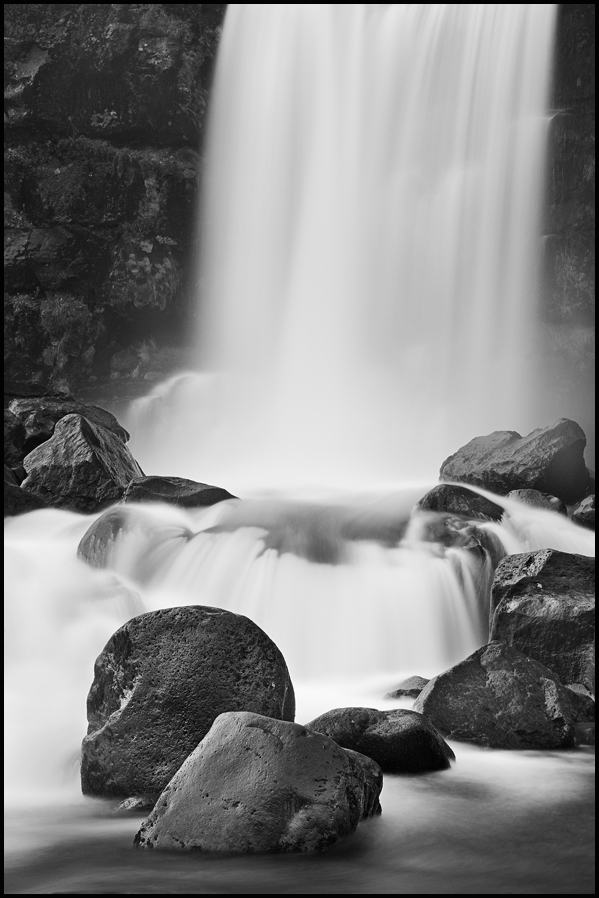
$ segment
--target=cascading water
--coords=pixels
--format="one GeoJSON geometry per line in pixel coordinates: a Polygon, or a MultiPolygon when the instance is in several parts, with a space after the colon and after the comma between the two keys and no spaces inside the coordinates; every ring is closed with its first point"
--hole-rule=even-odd
{"type": "MultiPolygon", "coordinates": [[[[333,851],[315,874],[271,859],[221,863],[199,857],[203,885],[199,889],[194,867],[163,867],[157,858],[131,860],[129,845],[137,822],[130,821],[125,855],[119,824],[102,824],[97,802],[80,798],[62,816],[39,809],[40,795],[55,787],[72,802],[94,659],[114,630],[138,613],[181,604],[213,604],[247,615],[267,631],[285,655],[296,689],[300,723],[344,703],[397,708],[381,696],[405,674],[435,675],[486,641],[490,564],[481,565],[469,548],[448,547],[429,535],[430,516],[411,512],[448,454],[476,434],[499,428],[529,430],[536,425],[528,343],[534,295],[546,97],[555,6],[542,4],[454,4],[230,5],[228,9],[214,88],[203,207],[198,370],[178,375],[132,406],[121,422],[132,432],[131,449],[147,473],[189,477],[225,487],[240,497],[205,510],[130,505],[131,526],[114,543],[105,570],[94,569],[77,557],[77,547],[94,518],[58,511],[33,512],[7,522],[7,787],[21,809],[29,788],[38,822],[25,828],[40,844],[57,846],[52,863],[73,877],[41,871],[37,890],[102,890],[239,892],[255,890],[300,891],[435,893],[440,883],[421,877],[431,864],[429,843],[453,845],[462,868],[476,871],[467,881],[441,849],[431,858],[448,891],[488,893],[487,873],[516,869],[503,891],[514,891],[533,865],[532,891],[551,892],[554,881],[544,853],[519,865],[502,834],[547,808],[578,803],[588,773],[555,755],[532,759],[459,746],[457,765],[439,778],[386,778],[382,829],[374,822],[362,844],[378,873],[341,854],[347,869],[341,879],[333,851]],[[112,871],[85,847],[88,835],[102,845],[112,871]],[[397,867],[398,843],[413,860],[408,872],[397,867]],[[472,851],[465,849],[472,820],[479,840],[472,851]],[[47,828],[64,825],[66,848],[47,828]],[[484,817],[477,806],[481,788],[486,799],[484,817]]],[[[481,535],[499,554],[546,547],[592,555],[593,535],[560,516],[494,497],[509,513],[504,522],[480,524],[481,535]]],[[[9,829],[16,867],[30,859],[17,827],[9,829]]],[[[566,873],[573,865],[561,850],[567,813],[554,844],[566,873]]]]}

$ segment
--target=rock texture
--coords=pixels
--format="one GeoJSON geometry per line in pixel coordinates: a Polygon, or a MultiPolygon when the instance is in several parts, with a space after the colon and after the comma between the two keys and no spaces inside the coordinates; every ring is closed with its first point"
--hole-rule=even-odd
{"type": "Polygon", "coordinates": [[[121,439],[105,427],[93,425],[88,419],[76,414],[69,414],[59,420],[55,427],[53,436],[36,448],[26,456],[23,463],[27,476],[21,486],[40,498],[49,505],[84,513],[96,512],[120,499],[131,479],[143,476],[143,472],[121,439]]]}
{"type": "Polygon", "coordinates": [[[383,772],[394,773],[418,773],[449,768],[451,760],[455,760],[454,753],[427,718],[421,714],[403,709],[381,711],[370,708],[350,708],[333,709],[306,724],[307,729],[328,736],[340,746],[368,756],[380,766],[383,772]]]}
{"type": "Polygon", "coordinates": [[[501,642],[490,642],[454,667],[432,679],[415,701],[413,709],[429,717],[434,726],[449,739],[468,742],[492,748],[517,749],[552,749],[573,747],[575,743],[574,715],[572,709],[572,694],[548,668],[524,655],[513,647],[501,642]]]}
{"type": "Polygon", "coordinates": [[[45,502],[36,495],[5,479],[4,488],[4,517],[13,516],[49,507],[45,502]]]}
{"type": "Polygon", "coordinates": [[[496,571],[492,588],[490,639],[507,642],[528,656],[537,660],[549,668],[566,684],[582,684],[594,695],[595,664],[595,558],[546,549],[539,551],[507,556],[500,563],[496,571]]]}
{"type": "Polygon", "coordinates": [[[9,404],[9,411],[16,417],[23,427],[24,434],[22,458],[32,450],[52,436],[56,423],[68,414],[79,414],[93,424],[98,425],[109,430],[125,444],[129,439],[129,434],[111,413],[97,406],[84,405],[70,396],[47,396],[45,397],[15,398],[9,404]]]}
{"type": "Polygon", "coordinates": [[[209,506],[228,499],[236,498],[225,489],[179,477],[159,476],[149,476],[131,481],[123,496],[122,502],[162,502],[188,508],[209,506]]]}
{"type": "Polygon", "coordinates": [[[122,797],[157,796],[206,734],[217,716],[226,711],[247,711],[292,721],[295,713],[294,691],[283,656],[269,637],[248,618],[215,607],[189,606],[152,612],[135,617],[114,633],[95,663],[94,678],[87,701],[88,734],[82,742],[81,771],[82,790],[86,794],[122,797]]]}
{"type": "Polygon", "coordinates": [[[519,489],[510,491],[507,495],[507,499],[512,499],[532,507],[553,511],[567,516],[567,507],[564,502],[560,499],[547,493],[543,493],[534,489],[519,489]]]}
{"type": "Polygon", "coordinates": [[[594,531],[595,529],[595,494],[588,496],[579,503],[576,506],[572,511],[571,520],[578,525],[594,531]]]}
{"type": "Polygon", "coordinates": [[[5,15],[5,371],[11,379],[71,388],[94,377],[142,381],[153,370],[146,357],[182,341],[189,318],[185,303],[195,246],[194,221],[197,204],[204,116],[225,4],[6,4],[5,15]],[[121,368],[124,353],[136,360],[129,367],[121,368]]]}
{"type": "Polygon", "coordinates": [[[370,759],[343,750],[331,740],[300,725],[271,719],[256,713],[221,713],[203,740],[182,765],[159,798],[154,809],[135,837],[135,844],[145,848],[193,850],[234,853],[285,852],[309,852],[322,850],[354,832],[361,820],[380,812],[379,796],[382,785],[382,772],[370,759]]]}
{"type": "Polygon", "coordinates": [[[390,699],[405,697],[417,697],[429,680],[419,676],[415,675],[401,682],[396,688],[385,695],[385,698],[390,699]]]}
{"type": "Polygon", "coordinates": [[[516,489],[534,489],[557,497],[567,504],[572,504],[588,494],[589,474],[584,461],[585,435],[580,426],[573,421],[563,418],[549,426],[535,430],[524,437],[513,431],[497,431],[485,436],[476,437],[444,461],[440,470],[440,480],[471,483],[503,496],[516,489]]]}
{"type": "Polygon", "coordinates": [[[415,510],[442,512],[463,516],[467,518],[500,520],[504,511],[503,507],[475,492],[466,488],[449,484],[439,484],[427,493],[417,504],[415,510]]]}

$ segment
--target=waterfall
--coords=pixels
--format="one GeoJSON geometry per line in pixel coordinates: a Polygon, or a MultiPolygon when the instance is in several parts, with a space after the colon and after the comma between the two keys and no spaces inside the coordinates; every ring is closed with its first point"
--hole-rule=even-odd
{"type": "Polygon", "coordinates": [[[212,96],[201,222],[203,248],[199,264],[197,357],[200,370],[195,389],[176,389],[159,425],[134,444],[141,461],[166,474],[175,456],[188,476],[236,489],[301,483],[334,485],[385,484],[434,477],[443,458],[474,435],[497,429],[530,430],[545,423],[534,417],[539,385],[535,382],[533,336],[548,95],[555,4],[230,4],[226,15],[212,96]]]}

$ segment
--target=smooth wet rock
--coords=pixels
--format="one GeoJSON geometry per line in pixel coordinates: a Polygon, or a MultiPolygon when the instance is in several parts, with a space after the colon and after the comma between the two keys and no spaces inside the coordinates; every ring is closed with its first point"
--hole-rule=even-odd
{"type": "Polygon", "coordinates": [[[404,709],[381,711],[371,708],[349,707],[330,710],[305,725],[310,730],[328,736],[340,746],[366,755],[376,762],[385,773],[417,773],[448,768],[455,756],[452,750],[426,717],[419,713],[404,709]]]}
{"type": "Polygon", "coordinates": [[[429,680],[419,676],[415,675],[404,680],[393,690],[383,696],[387,699],[391,699],[403,697],[409,698],[412,697],[417,697],[429,680]]]}
{"type": "Polygon", "coordinates": [[[427,493],[416,505],[416,510],[443,512],[463,516],[467,518],[500,520],[504,511],[503,507],[483,496],[467,488],[450,484],[439,484],[427,493]]]}
{"type": "Polygon", "coordinates": [[[525,436],[513,431],[497,431],[485,436],[476,437],[444,461],[440,470],[440,480],[445,481],[456,481],[476,485],[503,496],[516,489],[534,489],[557,497],[567,504],[571,504],[583,498],[588,492],[589,474],[584,462],[585,434],[578,424],[566,418],[561,418],[550,426],[538,429],[525,436]]]}
{"type": "Polygon", "coordinates": [[[383,778],[378,765],[354,752],[346,752],[330,739],[298,724],[276,720],[253,713],[221,713],[205,737],[179,769],[160,796],[154,809],[135,837],[135,845],[146,848],[190,850],[229,853],[310,852],[323,850],[354,832],[361,820],[380,813],[379,797],[383,778]]]}
{"type": "Polygon", "coordinates": [[[24,456],[52,436],[57,422],[69,414],[78,414],[94,424],[108,429],[125,444],[129,439],[129,434],[111,413],[97,406],[83,404],[70,397],[44,396],[46,397],[16,398],[10,402],[9,409],[22,424],[24,431],[24,456]]]}
{"type": "Polygon", "coordinates": [[[49,507],[44,501],[34,494],[10,481],[7,481],[5,476],[4,489],[4,517],[20,515],[28,512],[47,508],[49,507]]]}
{"type": "Polygon", "coordinates": [[[120,802],[114,810],[114,814],[138,814],[142,812],[151,811],[155,804],[155,798],[139,796],[141,797],[130,797],[120,802]]]}
{"type": "Polygon", "coordinates": [[[571,519],[574,523],[593,531],[595,530],[595,493],[586,497],[572,510],[571,519]]]}
{"type": "Polygon", "coordinates": [[[553,511],[567,516],[567,507],[564,502],[560,499],[547,493],[543,493],[534,489],[519,489],[510,491],[507,495],[507,499],[513,499],[531,507],[539,508],[553,511]]]}
{"type": "Polygon", "coordinates": [[[23,464],[27,474],[22,486],[52,506],[84,513],[96,512],[120,499],[132,478],[143,476],[143,471],[119,437],[104,427],[94,425],[86,418],[76,414],[71,414],[62,418],[56,423],[53,436],[37,447],[25,457],[23,464]]]}
{"type": "Polygon", "coordinates": [[[587,556],[571,554],[551,549],[507,556],[500,563],[495,573],[491,595],[491,610],[490,639],[508,642],[520,651],[550,668],[566,685],[581,683],[594,695],[595,669],[595,559],[587,556]]]}
{"type": "Polygon", "coordinates": [[[284,657],[271,639],[247,617],[207,606],[187,606],[138,615],[115,632],[96,661],[93,682],[87,699],[88,733],[82,744],[81,782],[84,794],[122,797],[158,795],[208,731],[217,716],[226,711],[247,711],[293,721],[296,701],[284,657]]]}
{"type": "Polygon", "coordinates": [[[575,745],[575,723],[572,712],[572,694],[551,670],[505,643],[492,642],[479,649],[457,665],[432,679],[415,701],[414,710],[426,715],[434,725],[447,739],[472,743],[486,747],[509,749],[556,749],[569,748],[575,745]]]}
{"type": "Polygon", "coordinates": [[[210,506],[227,499],[236,498],[225,489],[180,477],[162,476],[149,476],[132,480],[125,491],[122,502],[163,502],[189,508],[210,506]]]}

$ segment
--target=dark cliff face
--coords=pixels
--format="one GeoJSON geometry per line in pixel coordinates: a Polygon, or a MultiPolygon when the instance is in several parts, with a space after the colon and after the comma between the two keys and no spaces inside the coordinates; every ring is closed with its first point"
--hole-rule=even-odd
{"type": "Polygon", "coordinates": [[[594,411],[595,231],[594,208],[595,178],[595,71],[595,7],[591,4],[561,4],[558,11],[553,92],[553,117],[550,125],[548,158],[541,319],[544,347],[544,374],[548,385],[548,414],[565,414],[564,410],[582,424],[593,450],[594,438],[594,411]]]}
{"type": "Polygon", "coordinates": [[[45,384],[60,389],[89,382],[90,377],[140,378],[149,365],[168,367],[173,359],[167,348],[182,342],[195,240],[194,215],[197,204],[202,135],[212,70],[226,4],[7,4],[5,12],[5,377],[10,381],[45,384]]]}
{"type": "MultiPolygon", "coordinates": [[[[93,380],[146,385],[173,366],[190,320],[192,264],[199,238],[194,226],[198,197],[202,139],[211,75],[226,4],[5,4],[5,153],[5,373],[8,380],[77,389],[93,380]]],[[[568,415],[580,420],[589,437],[594,307],[594,5],[565,3],[559,7],[556,43],[554,90],[547,183],[541,327],[544,337],[544,366],[553,386],[545,417],[568,415]]]]}

